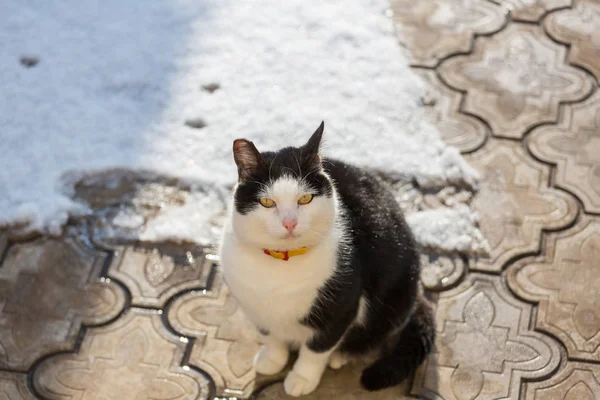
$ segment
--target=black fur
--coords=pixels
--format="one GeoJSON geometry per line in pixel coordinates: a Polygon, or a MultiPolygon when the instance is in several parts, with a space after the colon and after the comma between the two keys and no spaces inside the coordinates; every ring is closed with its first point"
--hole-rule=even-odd
{"type": "MultiPolygon", "coordinates": [[[[242,214],[247,214],[255,208],[260,206],[259,199],[259,193],[263,185],[267,184],[286,174],[301,178],[316,191],[316,196],[331,196],[333,189],[329,180],[319,171],[321,163],[318,154],[318,148],[324,125],[322,124],[306,145],[298,148],[288,147],[275,152],[266,152],[253,154],[260,159],[256,164],[261,166],[253,170],[251,175],[247,178],[241,171],[239,175],[240,183],[234,195],[234,202],[237,211],[242,214]]],[[[236,155],[236,143],[242,141],[249,144],[249,147],[244,147],[242,151],[247,152],[247,158],[251,158],[254,146],[251,142],[239,139],[234,142],[234,156],[238,165],[238,171],[248,170],[245,165],[240,166],[239,159],[236,155]]]]}
{"type": "Polygon", "coordinates": [[[347,222],[349,241],[338,248],[338,263],[335,275],[322,288],[309,313],[301,322],[315,330],[315,336],[306,344],[314,352],[328,351],[341,340],[338,350],[355,355],[375,350],[381,350],[381,358],[363,371],[360,384],[367,390],[377,390],[398,384],[410,375],[422,362],[432,348],[435,335],[435,327],[431,309],[421,293],[419,280],[420,270],[419,255],[411,232],[393,195],[385,184],[375,175],[363,169],[332,159],[319,159],[318,149],[323,129],[322,124],[305,146],[298,148],[289,147],[276,152],[260,153],[262,166],[253,171],[250,177],[240,176],[240,184],[235,194],[235,205],[239,213],[246,213],[259,206],[258,195],[261,185],[288,173],[302,178],[318,191],[318,195],[329,196],[336,190],[342,206],[342,216],[347,222]],[[365,297],[369,305],[364,327],[352,324],[357,314],[361,296],[365,297]]]}

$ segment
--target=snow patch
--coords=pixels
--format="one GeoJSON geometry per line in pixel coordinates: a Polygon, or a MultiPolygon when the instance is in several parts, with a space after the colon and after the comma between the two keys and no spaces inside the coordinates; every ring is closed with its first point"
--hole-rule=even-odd
{"type": "MultiPolygon", "coordinates": [[[[326,120],[327,155],[414,179],[423,187],[441,187],[452,184],[475,185],[476,174],[459,153],[442,142],[435,127],[426,121],[420,100],[425,85],[411,69],[393,34],[392,22],[384,15],[388,0],[365,0],[320,2],[303,0],[248,2],[229,0],[150,0],[139,2],[114,0],[90,1],[3,0],[0,4],[2,46],[0,53],[0,225],[25,224],[31,229],[58,234],[70,215],[88,212],[74,197],[73,176],[115,168],[137,171],[145,170],[194,182],[205,182],[216,189],[191,193],[184,205],[167,206],[149,223],[141,237],[150,240],[181,238],[202,242],[214,239],[214,227],[223,211],[218,191],[236,182],[236,171],[230,151],[233,138],[248,137],[262,151],[303,144],[322,120],[326,120]],[[26,68],[19,60],[25,55],[40,61],[26,68]],[[206,85],[218,85],[218,90],[205,90],[206,85]],[[184,121],[203,121],[188,126],[184,121]]],[[[467,248],[467,236],[474,234],[474,228],[448,210],[445,218],[463,221],[455,239],[446,233],[444,247],[467,248]]],[[[433,234],[424,234],[430,220],[413,216],[413,228],[431,242],[433,234]]],[[[141,219],[122,214],[116,221],[128,228],[137,228],[141,219]]]]}
{"type": "Polygon", "coordinates": [[[423,246],[449,252],[457,252],[481,254],[489,251],[488,245],[480,231],[475,226],[477,219],[477,215],[473,213],[467,206],[461,204],[451,208],[440,208],[413,213],[407,216],[407,221],[413,232],[417,241],[423,246]]]}

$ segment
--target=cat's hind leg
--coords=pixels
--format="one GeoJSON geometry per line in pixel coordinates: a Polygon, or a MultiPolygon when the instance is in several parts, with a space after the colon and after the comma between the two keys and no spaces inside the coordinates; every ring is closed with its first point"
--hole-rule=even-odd
{"type": "Polygon", "coordinates": [[[422,363],[433,347],[436,329],[432,308],[424,298],[420,296],[415,310],[406,325],[400,333],[395,347],[370,366],[363,370],[361,377],[361,386],[370,391],[375,391],[399,384],[416,370],[418,366],[422,363]]]}

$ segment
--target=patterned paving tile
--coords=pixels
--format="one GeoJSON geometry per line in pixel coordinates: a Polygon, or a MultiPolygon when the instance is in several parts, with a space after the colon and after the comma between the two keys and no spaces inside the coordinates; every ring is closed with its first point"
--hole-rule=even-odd
{"type": "Polygon", "coordinates": [[[538,382],[528,383],[524,400],[595,400],[600,398],[600,367],[596,364],[587,364],[576,362],[568,362],[563,369],[549,380],[538,382]]]}
{"type": "Polygon", "coordinates": [[[244,315],[219,275],[217,275],[213,284],[213,290],[206,292],[190,293],[182,296],[173,303],[168,312],[168,320],[172,327],[178,332],[189,337],[197,337],[189,359],[189,363],[207,372],[214,380],[218,396],[234,396],[247,398],[255,388],[256,376],[252,363],[254,355],[260,346],[258,333],[256,329],[244,315]]]}
{"type": "Polygon", "coordinates": [[[426,289],[437,291],[437,290],[443,290],[452,286],[462,278],[467,268],[466,262],[458,255],[451,255],[429,254],[423,253],[421,256],[421,280],[426,289]]]}
{"type": "Polygon", "coordinates": [[[573,0],[490,0],[504,6],[510,10],[512,19],[519,21],[526,21],[535,22],[539,20],[548,12],[559,8],[571,6],[573,0]]]}
{"type": "Polygon", "coordinates": [[[567,231],[554,234],[548,237],[545,252],[540,256],[521,260],[509,269],[507,278],[512,289],[520,296],[527,300],[540,302],[536,320],[536,327],[552,334],[561,340],[567,348],[569,356],[584,360],[600,361],[600,291],[600,273],[598,273],[598,260],[600,260],[600,219],[584,216],[576,226],[567,231]]]}
{"type": "MultiPolygon", "coordinates": [[[[600,93],[574,105],[594,90],[593,76],[566,63],[567,48],[549,39],[539,25],[508,23],[507,9],[515,21],[539,22],[548,12],[574,4],[574,8],[550,13],[543,21],[545,31],[555,40],[568,45],[568,63],[585,68],[600,79],[600,2],[593,0],[390,0],[398,39],[407,49],[414,65],[439,68],[415,70],[432,86],[423,103],[447,143],[458,148],[481,173],[481,188],[474,198],[462,199],[480,213],[480,226],[490,244],[490,255],[465,261],[459,256],[423,254],[423,281],[437,304],[438,337],[435,350],[410,383],[381,392],[367,393],[358,386],[362,363],[356,361],[337,371],[327,370],[319,388],[306,399],[409,399],[408,392],[433,400],[488,400],[502,398],[533,400],[590,400],[600,397],[600,276],[596,268],[600,259],[600,217],[583,214],[568,230],[541,235],[543,231],[566,229],[578,216],[578,205],[571,195],[549,186],[551,166],[535,161],[520,143],[492,138],[487,123],[496,136],[520,139],[533,128],[526,145],[537,158],[556,166],[552,183],[577,195],[588,213],[600,213],[600,93]],[[474,273],[466,275],[467,269],[498,273],[514,259],[503,277],[474,273]],[[557,339],[563,343],[572,360],[562,360],[557,339]]],[[[280,380],[284,376],[258,377],[251,366],[253,357],[260,344],[257,332],[243,314],[218,274],[210,251],[195,246],[130,244],[116,246],[108,274],[128,287],[133,308],[114,320],[126,304],[126,293],[116,284],[98,278],[107,257],[72,238],[34,240],[8,245],[7,236],[0,233],[0,255],[8,249],[0,267],[0,400],[33,400],[24,372],[41,357],[50,356],[33,369],[33,386],[44,398],[62,400],[164,399],[177,400],[207,399],[212,395],[266,400],[286,398],[280,380]],[[134,306],[165,308],[168,326],[195,341],[171,334],[158,311],[144,310],[134,306]],[[189,365],[203,370],[212,378],[216,393],[205,376],[182,364],[185,357],[189,365]],[[82,324],[90,326],[76,345],[82,324]]],[[[76,192],[105,217],[117,212],[122,201],[154,215],[162,201],[180,202],[188,190],[178,183],[126,176],[114,171],[79,184],[76,192]],[[93,184],[97,181],[118,182],[117,186],[93,184]]],[[[444,206],[446,196],[421,193],[410,184],[402,183],[394,191],[406,212],[444,206]]]]}
{"type": "Polygon", "coordinates": [[[448,144],[457,148],[462,152],[470,152],[480,147],[485,141],[488,134],[485,125],[475,118],[462,113],[459,111],[462,98],[461,93],[451,90],[441,82],[434,71],[422,69],[415,69],[415,72],[419,74],[430,86],[430,90],[428,102],[434,102],[427,109],[430,118],[437,126],[444,141],[448,144]]]}
{"type": "Polygon", "coordinates": [[[559,186],[568,190],[577,195],[582,201],[587,212],[600,213],[600,91],[584,102],[565,107],[558,125],[543,126],[534,130],[528,139],[529,148],[539,158],[557,165],[556,181],[559,186]]]}
{"type": "Polygon", "coordinates": [[[213,262],[203,248],[198,246],[168,245],[162,245],[158,248],[153,245],[137,245],[117,247],[114,258],[109,270],[109,275],[123,282],[131,292],[133,306],[160,307],[173,295],[183,290],[206,287],[210,275],[213,262]]]}
{"type": "Polygon", "coordinates": [[[487,271],[500,271],[509,260],[519,255],[539,251],[542,230],[559,229],[568,225],[575,219],[578,211],[577,205],[573,198],[561,191],[548,187],[550,168],[534,160],[528,155],[520,144],[508,141],[490,140],[484,148],[473,154],[467,156],[468,161],[477,168],[481,175],[481,186],[472,203],[472,208],[480,214],[480,227],[490,246],[489,256],[475,257],[470,264],[471,269],[487,271]]]}
{"type": "Polygon", "coordinates": [[[557,40],[571,45],[569,52],[569,60],[572,64],[583,66],[594,74],[599,81],[600,79],[600,31],[597,26],[600,26],[600,3],[595,0],[574,0],[575,4],[572,9],[561,11],[550,15],[545,21],[545,26],[548,33],[557,40]]]}
{"type": "MultiPolygon", "coordinates": [[[[273,377],[257,376],[252,365],[253,358],[260,345],[257,330],[246,318],[219,275],[216,276],[212,291],[201,293],[189,293],[176,300],[169,310],[168,317],[170,324],[180,333],[197,338],[189,358],[190,364],[198,367],[210,374],[216,384],[217,396],[246,398],[252,395],[254,399],[270,399],[287,398],[280,383],[271,384],[282,378],[283,374],[273,377]]],[[[366,365],[358,363],[349,365],[341,370],[327,372],[319,388],[306,399],[331,398],[332,392],[341,398],[380,399],[401,399],[407,389],[406,385],[376,394],[367,394],[359,385],[360,370],[366,365]]]]}
{"type": "Polygon", "coordinates": [[[123,291],[118,287],[98,279],[106,254],[92,251],[76,239],[53,239],[43,238],[31,242],[17,243],[9,247],[0,269],[0,368],[9,368],[20,371],[26,371],[33,362],[40,357],[55,352],[73,349],[81,324],[92,325],[103,323],[118,315],[126,303],[123,291]]]}
{"type": "Polygon", "coordinates": [[[490,124],[494,134],[501,137],[520,138],[532,127],[543,122],[552,122],[557,119],[559,103],[582,100],[592,89],[592,79],[583,71],[564,64],[566,48],[557,44],[545,36],[541,28],[530,24],[510,24],[506,29],[490,37],[483,37],[476,40],[472,54],[449,59],[440,66],[439,71],[444,80],[452,86],[467,92],[462,109],[482,118],[490,124]]]}
{"type": "MultiPolygon", "coordinates": [[[[218,274],[217,275],[210,291],[188,293],[175,300],[168,311],[168,319],[171,326],[178,332],[184,335],[197,338],[191,353],[189,362],[210,374],[216,384],[218,396],[229,396],[248,397],[256,387],[260,387],[260,383],[274,380],[266,377],[257,377],[252,366],[252,360],[259,347],[259,336],[254,326],[248,321],[218,274]]],[[[441,289],[454,284],[464,273],[465,265],[463,261],[453,257],[433,255],[423,255],[424,268],[429,269],[429,277],[424,279],[433,289],[441,289]]],[[[272,387],[268,392],[276,390],[272,387]]]]}
{"type": "Polygon", "coordinates": [[[399,42],[409,50],[408,55],[414,65],[433,67],[442,59],[452,54],[468,51],[471,47],[474,34],[490,33],[500,29],[506,21],[506,12],[503,8],[488,1],[460,0],[437,0],[416,2],[411,0],[391,0],[391,8],[399,42]]]}
{"type": "Polygon", "coordinates": [[[45,360],[36,370],[34,376],[34,384],[38,392],[44,396],[57,400],[68,399],[86,400],[109,399],[133,399],[184,400],[206,399],[209,393],[207,381],[201,375],[181,366],[185,344],[166,331],[157,313],[148,310],[132,309],[114,323],[105,327],[90,329],[87,333],[77,354],[61,354],[45,360]]]}
{"type": "Polygon", "coordinates": [[[0,400],[34,400],[34,398],[27,388],[26,383],[26,374],[21,374],[5,372],[0,372],[0,400]]]}
{"type": "Polygon", "coordinates": [[[518,399],[521,383],[525,379],[538,379],[547,376],[555,370],[560,360],[559,349],[553,341],[544,335],[528,330],[532,309],[530,305],[515,300],[506,289],[499,277],[471,275],[457,288],[438,294],[436,316],[438,331],[435,350],[418,371],[411,392],[433,399],[456,400],[476,400],[505,398],[518,399]]]}
{"type": "MultiPolygon", "coordinates": [[[[359,382],[359,378],[362,370],[366,365],[362,363],[353,362],[336,371],[328,369],[323,376],[321,383],[314,392],[301,398],[308,400],[329,400],[333,399],[364,400],[408,400],[413,398],[406,395],[408,382],[396,387],[377,392],[368,392],[361,388],[359,382]]],[[[293,398],[286,395],[281,382],[269,385],[257,392],[254,398],[256,400],[268,400],[291,399],[293,398]]]]}

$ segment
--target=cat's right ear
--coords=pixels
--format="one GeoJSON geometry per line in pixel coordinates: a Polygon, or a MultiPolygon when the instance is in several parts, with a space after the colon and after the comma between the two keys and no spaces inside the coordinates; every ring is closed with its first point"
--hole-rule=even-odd
{"type": "Polygon", "coordinates": [[[233,143],[233,151],[234,159],[238,169],[238,175],[239,181],[243,181],[247,179],[265,164],[262,157],[252,142],[245,139],[236,139],[233,143]]]}

